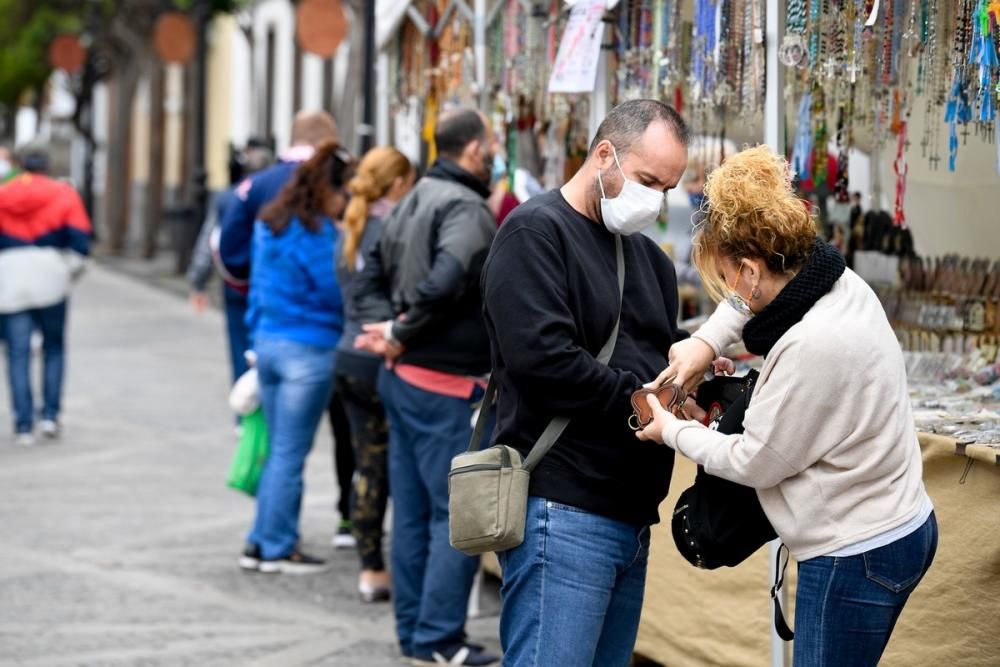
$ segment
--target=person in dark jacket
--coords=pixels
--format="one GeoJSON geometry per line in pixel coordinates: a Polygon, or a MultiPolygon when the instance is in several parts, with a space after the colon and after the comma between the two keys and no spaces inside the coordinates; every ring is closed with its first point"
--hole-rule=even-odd
{"type": "Polygon", "coordinates": [[[478,287],[482,266],[496,232],[496,221],[486,202],[497,143],[484,117],[474,110],[455,110],[442,115],[435,129],[435,140],[440,158],[384,222],[381,240],[366,259],[352,297],[361,321],[393,319],[367,325],[355,345],[383,355],[394,364],[391,370],[382,369],[378,389],[390,421],[389,479],[394,501],[391,570],[398,640],[404,655],[421,662],[472,665],[494,664],[497,658],[464,641],[467,604],[478,562],[450,547],[448,523],[448,475],[451,458],[468,447],[473,409],[482,394],[481,381],[490,368],[488,339],[482,317],[482,301],[478,287]]]}
{"type": "Polygon", "coordinates": [[[527,454],[553,417],[568,417],[569,426],[531,475],[525,537],[522,545],[498,554],[503,574],[501,633],[505,665],[528,667],[556,665],[624,667],[630,664],[642,606],[651,526],[659,521],[658,507],[667,494],[673,462],[673,451],[636,440],[628,426],[631,394],[658,373],[673,342],[687,335],[676,327],[679,304],[674,267],[665,253],[640,231],[656,222],[666,192],[677,186],[686,168],[688,129],[675,110],[655,100],[634,100],[614,108],[599,127],[585,164],[562,189],[536,196],[515,210],[499,230],[482,274],[486,324],[492,347],[494,380],[499,388],[496,440],[527,454]],[[611,361],[605,366],[595,358],[614,328],[620,309],[620,325],[611,361]],[[624,296],[619,300],[616,264],[616,234],[623,244],[625,272],[624,296]]]}
{"type": "Polygon", "coordinates": [[[362,328],[351,298],[356,277],[364,267],[365,257],[380,240],[382,221],[412,187],[415,179],[415,170],[407,157],[393,147],[377,147],[368,152],[359,163],[356,175],[347,186],[351,198],[341,226],[341,247],[337,257],[337,276],[344,298],[346,317],[345,330],[337,349],[335,391],[341,397],[350,425],[356,465],[351,507],[351,521],[358,548],[362,569],[359,580],[359,594],[364,602],[386,601],[390,596],[390,582],[383,558],[382,531],[389,492],[387,460],[388,428],[384,410],[376,388],[382,357],[354,348],[354,343],[362,328]]]}
{"type": "MultiPolygon", "coordinates": [[[[236,192],[238,186],[234,185],[214,197],[198,238],[186,276],[192,291],[191,302],[195,312],[202,313],[209,305],[207,286],[215,270],[216,263],[213,255],[217,254],[219,229],[229,207],[237,199],[236,192]]],[[[245,322],[246,310],[246,292],[223,279],[222,294],[226,320],[232,378],[234,383],[247,369],[245,353],[248,348],[248,333],[245,322]]],[[[273,155],[268,148],[260,146],[251,146],[246,149],[243,163],[249,176],[269,167],[274,161],[273,155]]]]}
{"type": "Polygon", "coordinates": [[[240,562],[241,568],[270,573],[305,573],[323,568],[323,561],[303,553],[299,547],[298,523],[303,489],[303,469],[319,422],[332,394],[336,347],[343,329],[343,304],[333,268],[338,233],[332,221],[342,214],[347,202],[345,186],[353,171],[352,158],[333,142],[320,146],[311,159],[302,165],[278,198],[265,208],[255,226],[253,241],[254,270],[251,278],[250,301],[252,347],[256,355],[262,407],[267,425],[270,449],[257,490],[257,515],[240,562]]]}

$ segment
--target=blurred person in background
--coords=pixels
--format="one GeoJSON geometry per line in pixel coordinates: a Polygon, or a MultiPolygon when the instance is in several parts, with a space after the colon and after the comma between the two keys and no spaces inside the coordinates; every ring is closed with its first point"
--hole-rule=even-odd
{"type": "MultiPolygon", "coordinates": [[[[18,172],[14,160],[13,153],[6,145],[0,144],[0,185],[15,177],[18,172]]],[[[0,313],[0,342],[6,341],[5,322],[5,317],[0,313]]]]}
{"type": "MultiPolygon", "coordinates": [[[[204,312],[211,302],[206,288],[215,270],[218,248],[220,223],[225,217],[227,209],[236,198],[236,183],[227,190],[215,196],[201,230],[187,274],[187,279],[191,288],[191,303],[196,312],[204,312]]],[[[248,335],[245,321],[247,305],[246,289],[230,282],[223,274],[222,298],[226,319],[232,377],[234,382],[248,369],[244,354],[248,348],[248,335]]],[[[271,166],[274,162],[274,155],[267,147],[252,142],[243,152],[241,163],[245,175],[250,176],[271,166]]]]}
{"type": "MultiPolygon", "coordinates": [[[[219,249],[220,264],[229,284],[245,292],[252,271],[251,242],[255,222],[264,206],[273,200],[291,178],[297,167],[314,155],[317,145],[337,141],[337,129],[335,120],[329,113],[322,111],[301,111],[295,117],[291,131],[291,146],[279,155],[277,164],[243,180],[235,191],[236,197],[228,206],[220,228],[219,249]]],[[[341,519],[332,543],[339,548],[350,548],[355,544],[350,525],[350,492],[354,470],[354,461],[348,421],[338,396],[334,393],[331,397],[328,412],[334,438],[334,470],[340,492],[338,509],[341,519]]]]}
{"type": "Polygon", "coordinates": [[[305,460],[313,444],[316,429],[332,393],[336,347],[343,329],[343,305],[334,270],[337,233],[333,221],[342,215],[347,203],[346,184],[354,171],[351,157],[333,141],[319,146],[311,158],[300,166],[277,198],[265,207],[255,225],[253,240],[253,271],[250,282],[249,311],[252,345],[259,375],[261,403],[268,429],[270,452],[262,473],[257,494],[257,516],[240,563],[242,568],[268,573],[309,573],[323,568],[324,561],[303,553],[299,545],[299,525],[305,460]]]}
{"type": "Polygon", "coordinates": [[[510,190],[508,167],[507,163],[501,154],[497,153],[494,157],[494,162],[492,166],[490,181],[491,193],[488,199],[488,204],[496,219],[498,226],[502,224],[510,214],[521,202],[510,190]]]}
{"type": "MultiPolygon", "coordinates": [[[[362,329],[352,298],[356,275],[364,269],[366,256],[377,244],[381,235],[382,221],[413,187],[416,173],[408,158],[395,148],[377,147],[368,152],[359,163],[357,172],[347,186],[351,197],[341,228],[341,246],[337,258],[337,277],[343,296],[346,317],[344,331],[337,350],[335,391],[340,397],[349,421],[356,465],[350,516],[361,562],[358,590],[364,602],[387,601],[390,596],[390,582],[383,557],[382,532],[389,490],[387,462],[388,430],[384,408],[377,392],[377,380],[383,357],[353,347],[362,329]]],[[[388,309],[378,318],[389,319],[394,313],[388,309]]]]}
{"type": "Polygon", "coordinates": [[[497,229],[497,221],[486,202],[498,144],[483,114],[471,109],[457,109],[441,114],[434,133],[439,159],[384,221],[381,239],[366,258],[352,295],[361,321],[368,323],[354,345],[386,357],[393,368],[380,370],[378,389],[390,421],[389,480],[394,501],[391,570],[397,635],[403,655],[418,664],[491,665],[499,659],[466,641],[465,628],[469,596],[480,561],[455,550],[449,543],[448,477],[451,459],[469,446],[474,408],[484,393],[481,380],[490,370],[489,344],[483,319],[479,281],[484,261],[497,229]]]}
{"type": "Polygon", "coordinates": [[[73,283],[82,272],[89,247],[92,227],[79,195],[69,184],[47,177],[49,160],[47,146],[31,144],[20,150],[18,160],[22,173],[0,187],[0,314],[4,315],[7,340],[8,375],[15,422],[16,444],[27,447],[34,444],[35,409],[31,390],[31,335],[37,329],[42,333],[44,362],[43,397],[40,427],[44,436],[53,440],[62,433],[59,420],[65,363],[64,342],[69,295],[73,283]]]}
{"type": "Polygon", "coordinates": [[[7,146],[0,144],[0,185],[14,178],[18,174],[13,154],[7,146]]]}

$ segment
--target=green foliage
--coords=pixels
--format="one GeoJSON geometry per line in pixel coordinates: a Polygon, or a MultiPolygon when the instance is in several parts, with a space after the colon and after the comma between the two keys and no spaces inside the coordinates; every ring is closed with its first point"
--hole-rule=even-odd
{"type": "Polygon", "coordinates": [[[52,72],[48,62],[47,50],[52,38],[61,33],[80,31],[82,20],[72,12],[68,12],[40,3],[24,3],[17,0],[0,0],[0,15],[10,19],[0,22],[0,104],[13,105],[24,91],[41,86],[52,72]]]}
{"type": "MultiPolygon", "coordinates": [[[[99,24],[107,26],[114,12],[129,0],[95,0],[80,1],[76,0],[0,0],[0,87],[0,107],[15,105],[23,92],[43,85],[51,73],[47,52],[51,40],[60,33],[69,32],[78,33],[85,27],[87,12],[96,11],[101,18],[99,24]]],[[[235,11],[248,4],[248,0],[207,0],[212,13],[227,13],[235,11]]],[[[173,5],[183,11],[190,11],[197,0],[173,0],[173,5]]]]}

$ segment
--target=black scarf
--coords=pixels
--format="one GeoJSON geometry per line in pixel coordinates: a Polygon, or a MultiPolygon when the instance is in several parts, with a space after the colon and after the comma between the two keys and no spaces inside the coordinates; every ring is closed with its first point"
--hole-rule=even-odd
{"type": "Polygon", "coordinates": [[[431,178],[435,178],[454,182],[458,183],[471,189],[484,198],[488,198],[491,192],[490,188],[480,179],[457,164],[449,160],[441,158],[436,161],[428,171],[427,176],[431,178]]]}
{"type": "Polygon", "coordinates": [[[845,271],[846,265],[844,257],[833,247],[817,238],[811,255],[797,275],[789,282],[766,308],[748,321],[743,330],[743,339],[748,351],[753,354],[766,357],[778,340],[793,326],[799,322],[818,300],[828,293],[845,271]]]}

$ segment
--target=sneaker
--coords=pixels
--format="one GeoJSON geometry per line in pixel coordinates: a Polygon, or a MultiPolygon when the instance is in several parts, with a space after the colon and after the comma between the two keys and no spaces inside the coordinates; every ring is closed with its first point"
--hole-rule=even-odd
{"type": "Polygon", "coordinates": [[[363,603],[373,603],[388,602],[391,598],[391,592],[389,588],[382,586],[376,586],[362,582],[360,582],[358,588],[360,598],[363,603]]]}
{"type": "Polygon", "coordinates": [[[258,570],[262,573],[273,574],[277,573],[292,574],[311,574],[320,572],[326,569],[325,561],[305,554],[297,549],[286,557],[278,559],[260,559],[258,570]]]}
{"type": "Polygon", "coordinates": [[[15,437],[15,444],[20,447],[31,447],[35,445],[35,440],[34,435],[30,432],[24,432],[20,433],[17,433],[15,437]]]}
{"type": "Polygon", "coordinates": [[[259,570],[260,563],[261,559],[260,548],[257,544],[248,543],[238,561],[239,567],[245,570],[251,571],[255,571],[259,570]]]}
{"type": "Polygon", "coordinates": [[[61,426],[56,420],[50,419],[43,419],[40,423],[40,429],[43,436],[49,439],[57,439],[61,434],[61,426]]]}
{"type": "Polygon", "coordinates": [[[429,655],[419,653],[414,656],[412,664],[419,666],[450,665],[463,665],[471,667],[486,667],[500,663],[500,657],[489,654],[479,647],[468,644],[456,644],[433,652],[429,655]]]}
{"type": "Polygon", "coordinates": [[[357,547],[356,541],[352,533],[352,522],[346,521],[341,521],[337,531],[332,540],[332,545],[337,549],[353,549],[357,547]]]}

